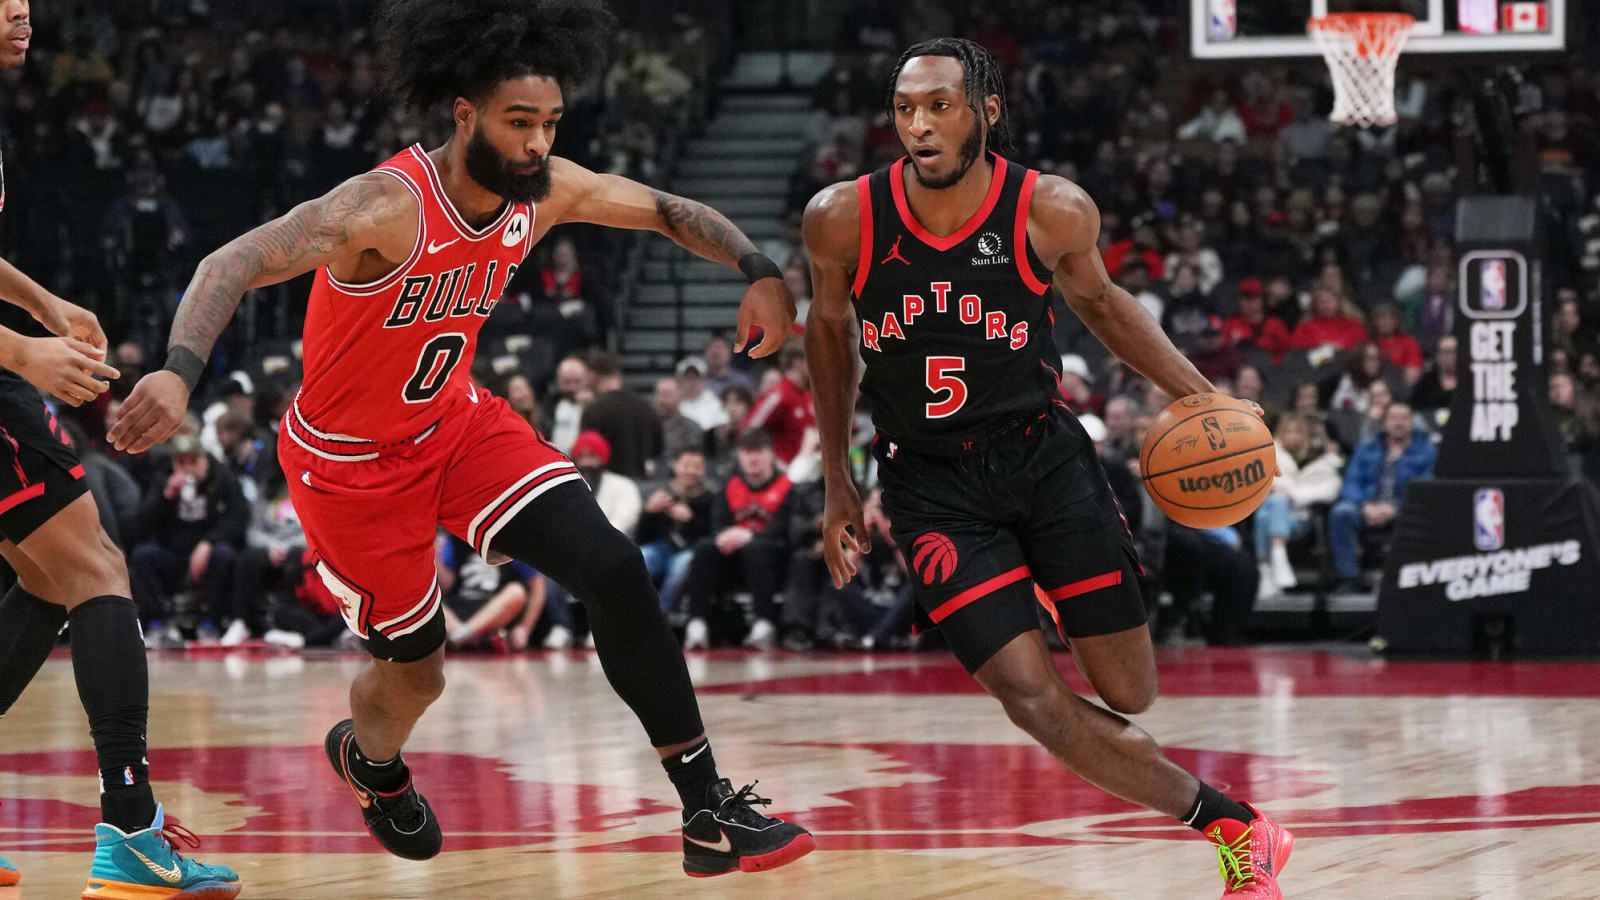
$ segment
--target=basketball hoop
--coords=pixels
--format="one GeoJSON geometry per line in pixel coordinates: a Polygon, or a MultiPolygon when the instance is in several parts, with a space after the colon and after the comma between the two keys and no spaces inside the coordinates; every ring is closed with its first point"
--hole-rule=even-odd
{"type": "Polygon", "coordinates": [[[1415,23],[1414,16],[1397,13],[1337,13],[1308,20],[1308,32],[1321,51],[1332,73],[1335,91],[1335,104],[1329,119],[1335,122],[1365,126],[1394,124],[1397,118],[1395,106],[1395,76],[1398,58],[1415,23]]]}

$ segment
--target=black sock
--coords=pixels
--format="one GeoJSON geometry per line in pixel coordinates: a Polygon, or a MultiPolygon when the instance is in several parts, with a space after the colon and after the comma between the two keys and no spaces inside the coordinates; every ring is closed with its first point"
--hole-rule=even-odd
{"type": "Polygon", "coordinates": [[[28,592],[18,582],[0,600],[0,716],[4,716],[36,674],[56,644],[62,627],[67,622],[67,612],[64,607],[44,601],[28,592]]]}
{"type": "Polygon", "coordinates": [[[408,771],[397,752],[389,761],[373,761],[363,753],[352,736],[349,746],[351,770],[357,781],[367,788],[382,793],[392,793],[401,789],[405,786],[408,776],[408,771]]]}
{"type": "Polygon", "coordinates": [[[687,816],[707,807],[707,795],[709,786],[718,780],[714,758],[707,739],[703,739],[695,745],[662,760],[663,765],[670,779],[678,791],[687,816]]]}
{"type": "Polygon", "coordinates": [[[1256,817],[1250,810],[1205,783],[1201,782],[1196,800],[1191,806],[1189,812],[1182,820],[1185,825],[1203,833],[1211,825],[1219,819],[1230,819],[1246,823],[1253,821],[1256,817]]]}
{"type": "Polygon", "coordinates": [[[134,602],[126,597],[109,595],[92,598],[73,609],[69,615],[71,647],[76,685],[88,719],[100,770],[102,820],[128,833],[150,828],[155,816],[155,804],[148,781],[145,732],[148,713],[148,670],[134,602]]]}

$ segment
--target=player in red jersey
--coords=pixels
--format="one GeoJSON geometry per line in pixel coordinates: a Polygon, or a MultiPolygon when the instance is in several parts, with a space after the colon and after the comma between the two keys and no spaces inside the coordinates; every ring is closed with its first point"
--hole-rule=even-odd
{"type": "Polygon", "coordinates": [[[1059,399],[1050,284],[1110,350],[1175,398],[1214,390],[1134,299],[1109,280],[1098,251],[1099,211],[1079,186],[1008,162],[1004,84],[990,55],[969,40],[935,39],[908,49],[891,79],[889,109],[909,155],[889,167],[819,192],[805,212],[804,236],[813,264],[814,297],[805,332],[826,480],[824,555],[837,585],[855,575],[852,556],[870,551],[860,498],[849,477],[848,431],[856,393],[855,354],[866,364],[862,387],[878,430],[874,450],[892,535],[914,570],[922,624],[937,625],[960,661],[1004,707],[1010,719],[1085,780],[1116,796],[1174,816],[1217,845],[1227,898],[1281,899],[1275,879],[1293,848],[1290,833],[1172,764],[1149,736],[1117,713],[1142,713],[1156,698],[1156,669],[1132,541],[1086,432],[1059,399]],[[1054,664],[1038,624],[1035,603],[1043,603],[1073,647],[1073,658],[1110,710],[1075,695],[1054,664]]]}
{"type": "Polygon", "coordinates": [[[341,601],[347,622],[375,658],[351,687],[352,718],[336,725],[325,741],[331,764],[356,796],[370,831],[396,855],[427,859],[441,850],[442,830],[401,759],[400,750],[416,721],[443,689],[444,628],[431,548],[440,524],[495,563],[517,558],[557,580],[585,603],[606,677],[643,723],[684,803],[684,869],[693,876],[773,868],[810,852],[812,837],[800,827],[755,812],[765,800],[718,777],[684,661],[635,545],[608,524],[573,464],[505,404],[468,379],[478,331],[528,250],[556,223],[583,222],[661,232],[691,252],[744,272],[751,283],[739,310],[737,340],[742,346],[755,325],[765,332],[755,356],[776,351],[792,325],[796,309],[777,269],[722,215],[703,205],[549,155],[563,108],[562,88],[594,69],[616,20],[595,0],[386,0],[379,14],[380,49],[392,90],[421,109],[449,101],[456,128],[450,141],[428,152],[417,146],[220,248],[201,263],[175,317],[166,369],[140,381],[109,436],[117,447],[141,452],[171,434],[181,421],[204,361],[245,291],[317,270],[306,321],[304,387],[284,418],[279,452],[322,579],[341,601]]]}

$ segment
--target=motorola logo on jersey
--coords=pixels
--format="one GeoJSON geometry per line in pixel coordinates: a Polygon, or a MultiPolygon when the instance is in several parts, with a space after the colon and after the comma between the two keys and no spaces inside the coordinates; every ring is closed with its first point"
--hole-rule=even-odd
{"type": "Polygon", "coordinates": [[[952,282],[932,282],[930,286],[931,298],[918,294],[903,294],[901,311],[887,311],[877,323],[863,319],[861,328],[863,347],[879,352],[883,352],[882,343],[891,339],[906,340],[906,329],[913,327],[917,319],[926,316],[957,316],[960,324],[982,328],[986,339],[1006,339],[1010,350],[1017,351],[1028,344],[1028,322],[1008,323],[1006,313],[999,310],[984,310],[981,298],[977,294],[966,293],[952,300],[952,282]]]}
{"type": "Polygon", "coordinates": [[[502,242],[504,246],[510,247],[524,240],[527,236],[529,228],[528,216],[519,211],[509,221],[502,235],[502,242]]]}
{"type": "Polygon", "coordinates": [[[426,323],[471,315],[488,317],[519,268],[516,264],[507,265],[505,276],[495,288],[499,260],[489,260],[479,294],[474,298],[469,291],[478,264],[474,263],[448,270],[442,273],[412,275],[405,278],[392,312],[383,325],[384,329],[410,326],[420,318],[426,323]]]}

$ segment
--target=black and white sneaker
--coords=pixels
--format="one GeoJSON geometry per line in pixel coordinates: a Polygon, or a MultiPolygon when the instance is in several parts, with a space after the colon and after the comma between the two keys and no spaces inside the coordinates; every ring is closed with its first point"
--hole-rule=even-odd
{"type": "Polygon", "coordinates": [[[385,849],[398,856],[414,860],[425,860],[437,855],[442,850],[442,830],[428,803],[415,788],[408,768],[404,786],[397,791],[386,793],[368,789],[352,775],[353,721],[347,718],[335,725],[325,738],[325,751],[335,771],[345,782],[360,804],[367,829],[385,849]]]}
{"type": "Polygon", "coordinates": [[[773,802],[753,794],[754,782],[734,793],[729,780],[721,779],[708,788],[708,808],[699,811],[685,821],[682,829],[685,873],[694,877],[710,877],[734,871],[754,872],[777,868],[808,854],[815,846],[811,834],[797,825],[760,814],[752,807],[773,802]]]}

